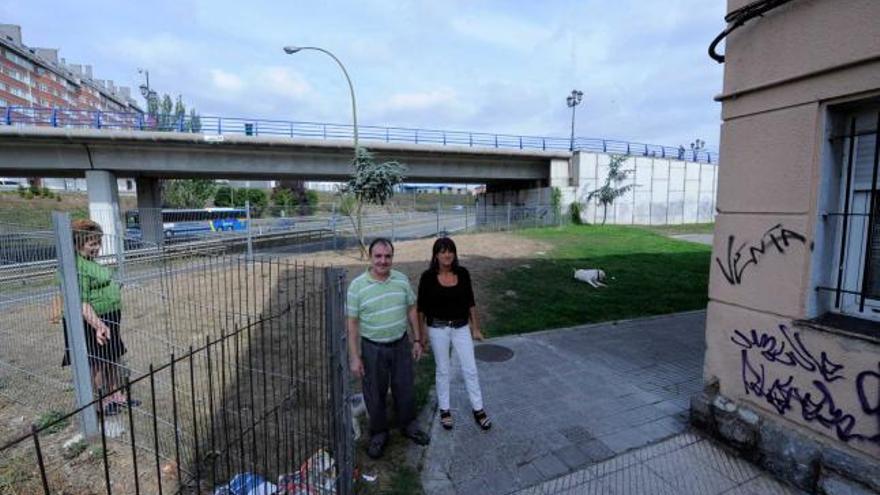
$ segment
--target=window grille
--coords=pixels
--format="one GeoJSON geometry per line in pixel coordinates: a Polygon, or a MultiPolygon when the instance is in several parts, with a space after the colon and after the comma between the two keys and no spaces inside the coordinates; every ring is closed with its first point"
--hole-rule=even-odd
{"type": "Polygon", "coordinates": [[[834,233],[836,237],[832,280],[835,284],[831,287],[818,287],[832,298],[831,305],[835,312],[880,321],[880,191],[878,187],[880,183],[880,142],[877,137],[880,126],[880,110],[857,114],[848,120],[845,134],[833,137],[831,141],[839,141],[841,145],[839,208],[835,211],[825,213],[825,217],[835,219],[834,233]]]}

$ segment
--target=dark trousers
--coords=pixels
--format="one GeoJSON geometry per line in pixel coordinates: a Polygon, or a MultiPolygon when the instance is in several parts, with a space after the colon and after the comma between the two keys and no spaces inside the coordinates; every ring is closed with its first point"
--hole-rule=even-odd
{"type": "Polygon", "coordinates": [[[378,344],[361,338],[362,360],[365,372],[362,383],[365,403],[369,417],[371,435],[381,434],[389,429],[386,411],[386,400],[389,383],[393,394],[397,421],[402,430],[406,430],[416,417],[414,386],[414,372],[410,340],[405,336],[391,345],[378,344]]]}

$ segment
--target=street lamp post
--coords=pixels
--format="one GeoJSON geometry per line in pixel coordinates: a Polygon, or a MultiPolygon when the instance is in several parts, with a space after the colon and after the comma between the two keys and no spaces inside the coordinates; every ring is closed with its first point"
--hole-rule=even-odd
{"type": "Polygon", "coordinates": [[[145,84],[140,85],[139,89],[142,95],[145,99],[147,101],[148,109],[150,104],[156,97],[156,92],[150,88],[149,73],[148,69],[138,68],[138,73],[145,74],[145,84]]]}
{"type": "Polygon", "coordinates": [[[355,94],[352,82],[346,69],[342,63],[334,54],[327,50],[319,47],[305,46],[307,47],[287,46],[283,48],[285,53],[292,54],[305,50],[312,50],[321,52],[331,57],[338,65],[341,69],[345,77],[349,87],[352,107],[353,129],[355,160],[357,164],[358,154],[358,132],[355,94]]]}
{"type": "Polygon", "coordinates": [[[567,106],[571,108],[572,110],[571,138],[570,139],[570,151],[574,151],[574,141],[575,119],[575,107],[581,103],[583,96],[583,92],[578,90],[572,90],[571,94],[566,98],[567,106]]]}

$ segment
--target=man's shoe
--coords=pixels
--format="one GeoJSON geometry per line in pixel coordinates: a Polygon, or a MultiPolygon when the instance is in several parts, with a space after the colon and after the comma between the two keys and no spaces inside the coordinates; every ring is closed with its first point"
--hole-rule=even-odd
{"type": "Polygon", "coordinates": [[[417,429],[413,429],[412,431],[404,431],[404,435],[418,445],[423,446],[430,444],[430,438],[427,434],[422,431],[417,429]]]}
{"type": "Polygon", "coordinates": [[[367,451],[368,456],[373,459],[377,459],[383,456],[387,441],[387,434],[382,433],[371,437],[367,451]]]}

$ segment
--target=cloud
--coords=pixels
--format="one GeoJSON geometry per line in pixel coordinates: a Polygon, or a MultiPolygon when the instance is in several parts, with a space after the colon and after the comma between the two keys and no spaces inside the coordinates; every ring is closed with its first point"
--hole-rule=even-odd
{"type": "Polygon", "coordinates": [[[236,93],[241,91],[245,85],[241,78],[235,74],[229,73],[221,69],[211,69],[210,74],[212,82],[215,88],[223,92],[231,92],[236,93]]]}
{"type": "Polygon", "coordinates": [[[455,91],[447,88],[426,92],[404,93],[398,93],[391,96],[385,105],[385,108],[390,111],[418,111],[429,110],[440,106],[453,105],[457,103],[455,91]]]}
{"type": "Polygon", "coordinates": [[[462,36],[488,44],[521,50],[530,50],[553,34],[551,30],[538,24],[534,24],[524,20],[505,16],[496,12],[489,14],[484,13],[453,18],[450,24],[453,31],[462,36]]]}
{"type": "Polygon", "coordinates": [[[254,76],[252,83],[258,90],[267,94],[276,96],[291,100],[295,100],[300,99],[311,91],[311,88],[297,72],[290,68],[281,66],[269,66],[250,71],[254,76]]]}
{"type": "Polygon", "coordinates": [[[28,44],[58,46],[70,61],[94,64],[96,74],[135,87],[143,82],[136,68],[148,68],[152,86],[161,93],[178,94],[205,114],[269,119],[346,122],[349,110],[348,88],[332,60],[318,53],[285,56],[279,47],[291,43],[320,46],[330,50],[344,62],[357,89],[359,118],[363,124],[567,137],[572,116],[564,100],[574,87],[585,92],[584,104],[577,109],[577,135],[674,144],[700,137],[716,143],[721,107],[711,98],[721,90],[722,69],[705,56],[709,41],[724,27],[724,2],[673,0],[665,2],[581,0],[554,2],[522,2],[449,0],[444,2],[379,0],[314,2],[308,8],[259,0],[246,4],[225,0],[158,0],[148,10],[124,3],[110,8],[109,0],[85,0],[85,6],[75,10],[52,0],[0,0],[0,14],[23,26],[28,44]]]}

